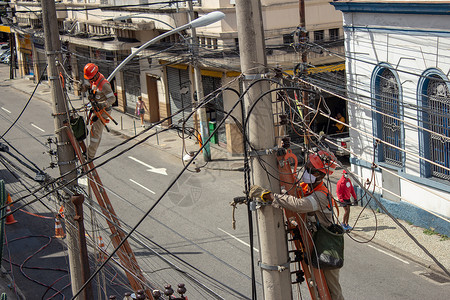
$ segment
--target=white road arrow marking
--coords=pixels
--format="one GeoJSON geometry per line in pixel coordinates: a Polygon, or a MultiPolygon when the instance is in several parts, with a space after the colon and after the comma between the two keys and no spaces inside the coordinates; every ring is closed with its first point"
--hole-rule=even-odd
{"type": "Polygon", "coordinates": [[[155,194],[155,192],[151,190],[137,182],[132,179],[129,179],[130,181],[144,189],[153,194],[155,194]]]}
{"type": "Polygon", "coordinates": [[[143,165],[144,166],[150,168],[147,171],[160,174],[163,175],[168,175],[166,171],[166,168],[156,168],[141,161],[133,157],[129,156],[127,157],[143,165]]]}

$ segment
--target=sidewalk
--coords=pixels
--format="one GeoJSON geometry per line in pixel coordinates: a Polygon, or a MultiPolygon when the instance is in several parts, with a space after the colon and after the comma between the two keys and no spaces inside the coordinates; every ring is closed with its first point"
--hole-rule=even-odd
{"type": "MultiPolygon", "coordinates": [[[[350,234],[353,238],[359,241],[366,241],[372,238],[376,230],[376,234],[371,242],[398,255],[413,261],[430,269],[430,272],[444,274],[442,270],[417,246],[405,232],[386,215],[367,209],[362,212],[363,208],[358,206],[352,206],[349,224],[355,228],[350,234]]],[[[160,132],[163,128],[158,126],[149,130],[149,132],[136,138],[140,140],[150,133],[159,133],[145,141],[146,145],[173,155],[177,159],[181,159],[187,152],[196,151],[200,148],[193,137],[185,140],[185,152],[182,152],[183,141],[174,130],[160,132]]],[[[434,257],[450,271],[450,239],[443,240],[437,235],[428,235],[424,233],[424,229],[411,225],[404,221],[399,221],[434,257]]],[[[206,168],[233,171],[242,171],[243,163],[242,157],[231,156],[226,150],[217,145],[212,145],[211,150],[212,161],[207,164],[206,168]]],[[[127,138],[143,131],[139,121],[136,117],[122,113],[113,108],[112,117],[119,123],[115,126],[111,121],[109,127],[112,133],[127,138]]],[[[5,79],[1,81],[1,85],[8,86],[24,92],[28,97],[32,92],[35,86],[32,80],[26,78],[13,80],[5,79]]],[[[45,81],[37,89],[35,97],[43,101],[50,101],[50,89],[45,81]]],[[[331,180],[333,184],[332,191],[335,191],[335,185],[343,172],[338,169],[333,174],[331,180]]],[[[79,107],[83,104],[79,97],[69,95],[75,107],[79,107]]],[[[197,165],[204,165],[203,155],[199,154],[197,165]]],[[[4,68],[0,65],[0,75],[6,75],[4,68]]],[[[342,220],[343,211],[342,209],[340,219],[342,220]]],[[[351,245],[352,241],[348,240],[348,245],[351,245]]],[[[450,277],[445,277],[448,283],[450,277]]],[[[147,128],[151,125],[146,123],[147,128]]]]}

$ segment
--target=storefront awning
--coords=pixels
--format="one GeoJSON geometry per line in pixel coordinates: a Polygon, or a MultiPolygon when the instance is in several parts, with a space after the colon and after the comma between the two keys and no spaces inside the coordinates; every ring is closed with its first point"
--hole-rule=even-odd
{"type": "Polygon", "coordinates": [[[342,64],[328,65],[310,68],[307,70],[309,74],[312,74],[324,72],[329,72],[345,70],[345,63],[340,63],[342,64]]]}

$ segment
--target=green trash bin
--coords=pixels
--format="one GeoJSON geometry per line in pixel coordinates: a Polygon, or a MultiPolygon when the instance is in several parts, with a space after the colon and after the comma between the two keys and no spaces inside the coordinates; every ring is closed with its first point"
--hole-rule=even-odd
{"type": "MultiPolygon", "coordinates": [[[[209,121],[209,131],[210,135],[213,133],[216,128],[216,122],[214,121],[209,121]]],[[[211,136],[210,142],[216,144],[218,144],[217,131],[215,134],[211,136]]]]}

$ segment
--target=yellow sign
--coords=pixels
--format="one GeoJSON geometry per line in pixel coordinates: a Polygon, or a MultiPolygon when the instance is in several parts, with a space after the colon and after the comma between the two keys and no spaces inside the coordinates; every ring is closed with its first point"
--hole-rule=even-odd
{"type": "Polygon", "coordinates": [[[9,26],[0,25],[0,32],[12,33],[11,32],[11,30],[9,26]]]}
{"type": "Polygon", "coordinates": [[[30,35],[26,34],[28,35],[19,35],[18,40],[18,49],[23,52],[25,52],[29,51],[29,53],[31,53],[32,47],[31,42],[30,35]]]}

